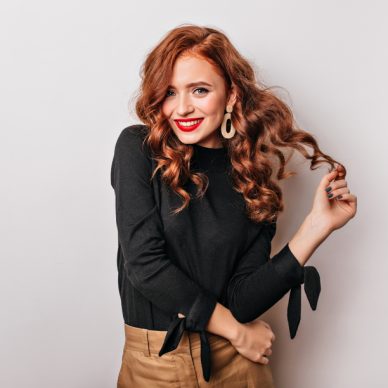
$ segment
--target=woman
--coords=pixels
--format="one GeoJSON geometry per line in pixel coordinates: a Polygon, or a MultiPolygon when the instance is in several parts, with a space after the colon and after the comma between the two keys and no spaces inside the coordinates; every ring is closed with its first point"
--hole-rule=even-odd
{"type": "Polygon", "coordinates": [[[295,126],[290,109],[267,88],[257,82],[251,66],[238,52],[223,33],[215,29],[191,25],[182,25],[170,31],[148,55],[142,69],[142,83],[135,109],[143,124],[129,126],[122,131],[116,143],[110,179],[116,195],[116,214],[119,242],[117,257],[119,284],[126,338],[117,387],[275,387],[268,360],[275,336],[268,324],[257,318],[290,291],[288,317],[291,339],[295,336],[300,320],[301,286],[302,282],[311,306],[315,311],[320,291],[320,276],[314,267],[305,265],[318,246],[334,231],[346,224],[356,213],[357,198],[349,190],[345,177],[347,169],[320,150],[313,136],[295,126]],[[321,179],[310,211],[292,239],[270,259],[271,241],[276,231],[277,216],[283,209],[282,191],[271,176],[274,171],[279,181],[296,173],[283,171],[287,160],[281,148],[296,149],[311,162],[311,170],[323,163],[330,164],[330,171],[321,179]],[[308,153],[304,146],[311,146],[312,154],[308,153]]]}

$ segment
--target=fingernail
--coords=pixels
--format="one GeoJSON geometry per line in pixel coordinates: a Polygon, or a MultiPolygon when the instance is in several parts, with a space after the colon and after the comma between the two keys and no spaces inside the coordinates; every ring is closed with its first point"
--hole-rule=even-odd
{"type": "Polygon", "coordinates": [[[327,192],[331,191],[332,188],[330,187],[332,186],[328,186],[325,190],[327,192]]]}
{"type": "Polygon", "coordinates": [[[328,198],[330,198],[334,195],[331,193],[329,195],[328,193],[328,198]]]}
{"type": "Polygon", "coordinates": [[[338,195],[338,197],[336,198],[341,199],[342,197],[342,195],[338,195]]]}

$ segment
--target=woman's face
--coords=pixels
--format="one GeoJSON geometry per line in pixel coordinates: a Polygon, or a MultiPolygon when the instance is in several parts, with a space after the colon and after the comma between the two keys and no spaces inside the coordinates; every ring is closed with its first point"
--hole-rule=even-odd
{"type": "Polygon", "coordinates": [[[233,87],[228,96],[225,89],[226,88],[224,80],[214,69],[212,65],[206,60],[193,56],[185,56],[177,59],[174,65],[173,72],[168,91],[162,105],[162,111],[169,121],[171,127],[174,132],[180,141],[185,144],[191,144],[196,143],[202,146],[210,148],[218,148],[222,147],[221,141],[222,137],[220,129],[224,116],[225,110],[227,105],[234,105],[236,96],[233,87]],[[182,119],[187,122],[178,121],[182,119]],[[198,125],[197,120],[201,120],[198,125]]]}

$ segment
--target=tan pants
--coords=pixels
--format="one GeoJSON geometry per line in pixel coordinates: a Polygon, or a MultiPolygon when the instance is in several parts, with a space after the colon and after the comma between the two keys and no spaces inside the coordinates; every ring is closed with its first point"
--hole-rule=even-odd
{"type": "Polygon", "coordinates": [[[238,353],[229,341],[222,337],[208,332],[208,337],[211,348],[211,375],[209,383],[205,381],[202,374],[200,355],[200,339],[198,333],[185,331],[177,348],[159,357],[158,353],[163,343],[167,331],[157,331],[134,327],[125,324],[125,342],[120,370],[117,383],[117,388],[199,388],[206,387],[229,388],[274,388],[274,384],[270,366],[253,362],[238,353]]]}

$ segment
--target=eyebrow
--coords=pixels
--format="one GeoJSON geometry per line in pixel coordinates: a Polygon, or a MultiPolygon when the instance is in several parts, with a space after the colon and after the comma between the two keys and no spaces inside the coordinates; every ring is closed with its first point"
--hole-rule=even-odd
{"type": "MultiPolygon", "coordinates": [[[[193,82],[186,85],[187,89],[188,88],[195,86],[202,85],[212,86],[212,85],[204,81],[196,81],[198,82],[193,82]]],[[[170,88],[174,88],[174,86],[172,85],[167,86],[170,88]]]]}

